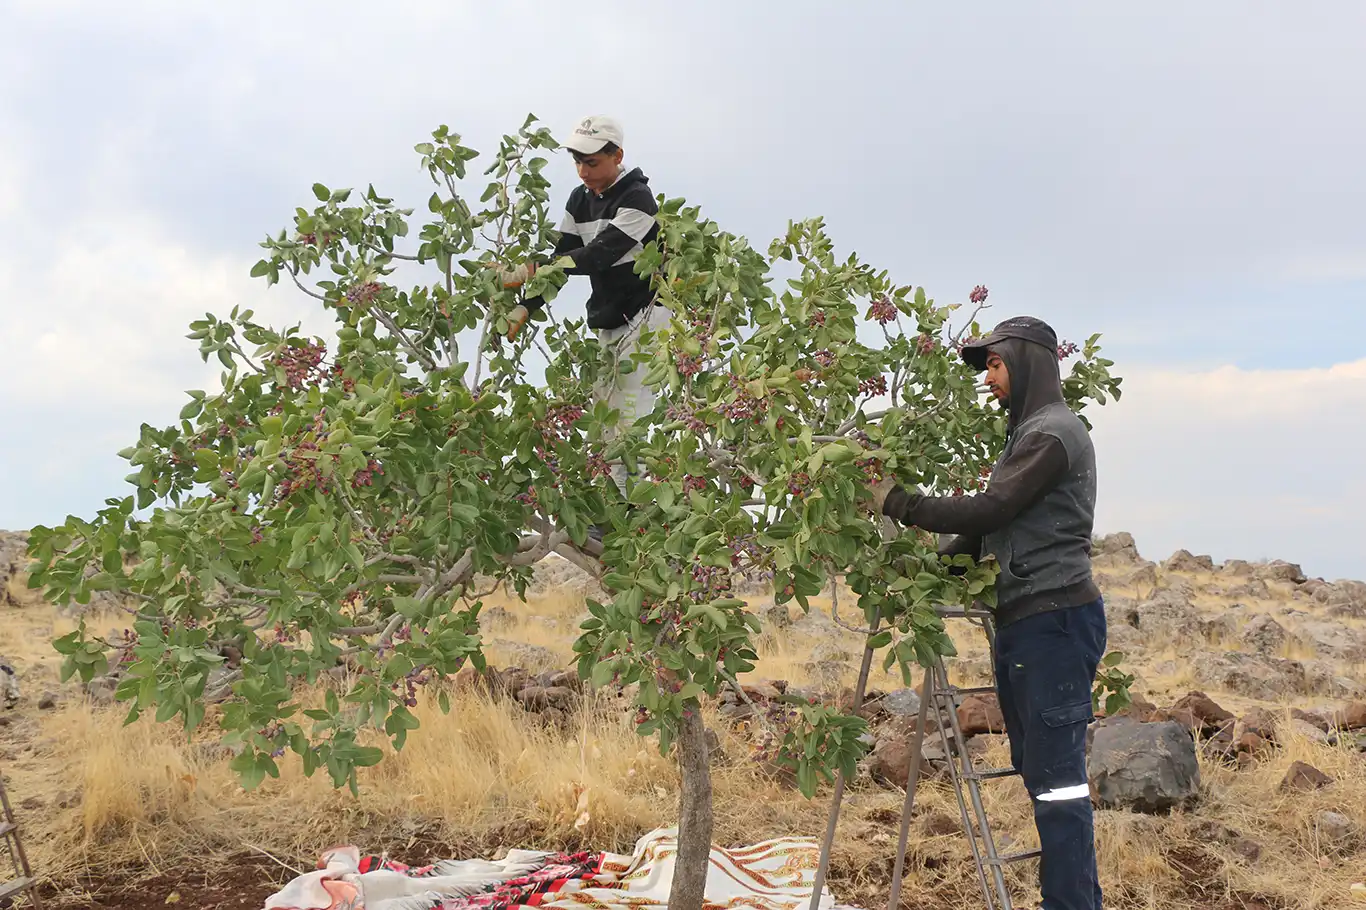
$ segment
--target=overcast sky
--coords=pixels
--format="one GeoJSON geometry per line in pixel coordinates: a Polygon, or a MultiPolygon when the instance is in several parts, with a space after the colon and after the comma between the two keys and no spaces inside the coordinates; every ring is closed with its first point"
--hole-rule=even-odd
{"type": "MultiPolygon", "coordinates": [[[[1366,307],[1366,4],[1219,2],[1117,5],[1086,2],[944,4],[772,2],[732,3],[244,2],[0,0],[0,327],[0,527],[19,528],[92,513],[107,495],[123,495],[126,464],[114,456],[141,424],[173,421],[184,390],[213,382],[184,329],[191,319],[245,302],[277,326],[313,318],[301,297],[247,278],[260,238],[311,201],[310,184],[375,186],[420,209],[428,191],[410,148],[442,122],[485,150],[532,111],[560,134],[586,113],[611,113],[626,124],[628,163],[642,165],[657,191],[689,197],[729,228],[765,245],[791,219],[825,215],[837,243],[943,300],[961,300],[975,283],[990,286],[994,318],[1031,312],[1077,341],[1098,330],[1125,381],[1125,399],[1096,415],[1101,478],[1098,531],[1132,530],[1144,554],[1160,559],[1179,546],[1223,557],[1299,560],[1312,575],[1364,577],[1366,307]]],[[[550,171],[561,196],[572,186],[572,167],[558,155],[550,171]]]]}

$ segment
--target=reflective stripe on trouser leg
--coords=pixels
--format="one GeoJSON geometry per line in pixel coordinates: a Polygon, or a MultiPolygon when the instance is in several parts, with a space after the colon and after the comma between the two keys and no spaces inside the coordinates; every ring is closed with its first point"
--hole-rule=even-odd
{"type": "Polygon", "coordinates": [[[1090,795],[1089,785],[1085,784],[1054,789],[1038,794],[1035,798],[1040,801],[1056,801],[1085,798],[1089,799],[1090,795]]]}

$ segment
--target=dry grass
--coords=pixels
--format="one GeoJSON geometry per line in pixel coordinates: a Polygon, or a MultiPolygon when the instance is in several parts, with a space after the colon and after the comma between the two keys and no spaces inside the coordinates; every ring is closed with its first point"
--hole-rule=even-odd
{"type": "MultiPolygon", "coordinates": [[[[363,774],[360,797],[333,790],[325,776],[304,778],[297,764],[286,760],[281,777],[245,794],[222,759],[170,728],[145,721],[124,727],[122,710],[93,708],[69,688],[56,711],[33,712],[32,697],[56,686],[57,659],[45,642],[72,625],[43,606],[6,611],[0,621],[0,651],[19,664],[29,698],[17,722],[0,730],[0,756],[15,803],[36,799],[42,806],[20,811],[32,857],[42,873],[64,886],[94,872],[134,867],[149,872],[257,847],[301,868],[334,842],[351,842],[419,861],[433,852],[490,855],[501,845],[628,850],[638,835],[675,819],[676,771],[651,744],[636,737],[623,710],[604,701],[590,701],[568,730],[547,729],[520,709],[473,693],[457,694],[449,716],[425,702],[418,710],[423,723],[403,751],[363,774]]],[[[1292,736],[1275,755],[1250,772],[1204,764],[1202,801],[1190,812],[1161,817],[1098,811],[1097,838],[1107,905],[1126,910],[1245,905],[1254,898],[1276,908],[1355,907],[1347,889],[1366,867],[1362,846],[1321,843],[1313,818],[1322,809],[1346,813],[1366,832],[1366,759],[1292,736]],[[1337,779],[1331,787],[1311,793],[1279,794],[1276,785],[1292,761],[1307,761],[1337,779]],[[1237,850],[1239,838],[1258,844],[1261,857],[1252,862],[1237,850]]],[[[779,835],[820,835],[827,807],[823,798],[809,803],[746,759],[747,746],[713,716],[725,756],[715,768],[717,843],[739,844],[779,835]]],[[[981,902],[951,789],[933,781],[918,792],[904,894],[907,907],[964,907],[981,902]]],[[[838,898],[866,906],[881,906],[889,879],[902,794],[859,781],[850,791],[839,829],[831,879],[838,898]]],[[[583,598],[557,591],[529,606],[499,595],[487,601],[515,614],[493,637],[545,647],[566,658],[583,598]]],[[[806,634],[802,626],[760,638],[762,676],[805,684],[812,645],[833,638],[857,656],[861,641],[851,633],[806,634]]],[[[1017,780],[987,784],[983,793],[995,828],[1012,850],[1036,844],[1029,802],[1017,780]]],[[[1149,698],[1164,704],[1193,687],[1187,646],[1148,653],[1135,660],[1149,698]]],[[[955,629],[965,682],[980,682],[985,646],[975,629],[955,629]]],[[[1033,897],[1033,869],[1027,866],[1010,871],[1021,904],[1033,897]]],[[[875,667],[870,686],[898,689],[900,678],[875,667]]],[[[1254,704],[1233,693],[1210,692],[1230,709],[1254,704]]],[[[1007,764],[1005,746],[997,742],[984,763],[1007,764]]],[[[1203,594],[1200,603],[1213,611],[1227,601],[1203,594]]],[[[858,661],[851,660],[841,682],[853,684],[858,661]]],[[[113,618],[95,617],[90,625],[102,631],[113,618]]],[[[1210,580],[1192,575],[1192,583],[1205,590],[1210,580]]]]}

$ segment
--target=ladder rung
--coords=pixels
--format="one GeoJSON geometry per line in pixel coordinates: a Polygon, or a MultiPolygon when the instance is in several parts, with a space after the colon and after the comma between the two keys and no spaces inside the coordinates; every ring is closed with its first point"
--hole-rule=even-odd
{"type": "Polygon", "coordinates": [[[995,686],[980,686],[978,687],[950,687],[949,692],[955,697],[968,695],[987,694],[992,694],[996,692],[995,686]]]}
{"type": "Polygon", "coordinates": [[[21,877],[0,884],[0,898],[7,898],[29,889],[33,886],[34,882],[32,878],[26,877],[21,877]]]}
{"type": "Polygon", "coordinates": [[[1042,854],[1038,848],[1033,850],[1003,855],[993,859],[983,858],[984,864],[1002,866],[1032,859],[1038,858],[1042,854]]]}
{"type": "Polygon", "coordinates": [[[17,829],[17,825],[12,822],[0,822],[0,837],[6,836],[17,829]]]}
{"type": "Polygon", "coordinates": [[[978,770],[974,770],[965,775],[968,779],[985,780],[1002,778],[1016,775],[1019,773],[1014,767],[1003,767],[1001,768],[987,768],[978,770]]]}

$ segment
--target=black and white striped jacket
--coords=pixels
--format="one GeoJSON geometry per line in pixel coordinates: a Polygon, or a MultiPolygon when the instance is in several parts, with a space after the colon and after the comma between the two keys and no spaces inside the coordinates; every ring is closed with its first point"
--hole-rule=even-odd
{"type": "MultiPolygon", "coordinates": [[[[587,325],[595,329],[609,329],[621,327],[653,301],[649,276],[636,276],[633,264],[644,246],[658,235],[657,205],[644,174],[637,168],[621,175],[601,196],[581,185],[570,194],[552,261],[567,254],[576,264],[567,274],[587,274],[593,289],[586,305],[587,325]]],[[[523,302],[533,312],[545,304],[540,297],[523,302]]]]}

